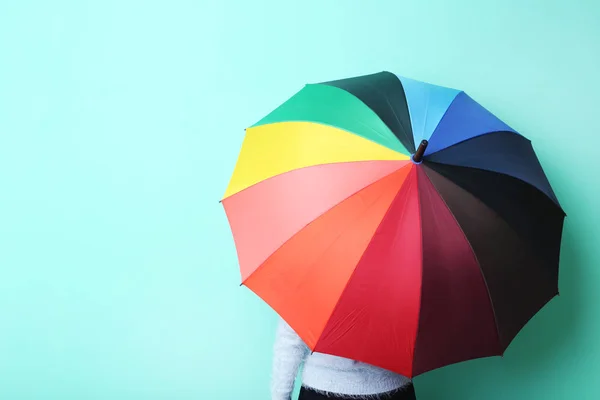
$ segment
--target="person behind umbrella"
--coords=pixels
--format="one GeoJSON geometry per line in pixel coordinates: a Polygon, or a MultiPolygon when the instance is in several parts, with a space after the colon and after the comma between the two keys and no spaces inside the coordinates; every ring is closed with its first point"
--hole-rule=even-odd
{"type": "Polygon", "coordinates": [[[395,400],[416,400],[414,388],[410,379],[383,369],[356,361],[348,359],[316,352],[312,353],[295,331],[281,318],[277,328],[274,349],[274,353],[271,388],[271,400],[290,400],[300,367],[303,363],[302,386],[298,400],[370,399],[395,400]]]}

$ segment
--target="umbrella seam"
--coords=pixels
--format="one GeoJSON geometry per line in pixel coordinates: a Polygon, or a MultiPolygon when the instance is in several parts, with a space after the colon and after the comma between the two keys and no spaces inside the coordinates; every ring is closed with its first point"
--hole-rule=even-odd
{"type": "MultiPolygon", "coordinates": [[[[425,130],[427,123],[427,122],[429,115],[430,101],[431,93],[429,89],[426,93],[427,93],[427,99],[425,107],[425,111],[422,122],[422,128],[420,133],[419,142],[425,139],[425,130]]],[[[417,147],[417,141],[415,137],[415,147],[417,147]]],[[[413,130],[413,138],[414,136],[414,128],[413,130]]],[[[410,107],[409,109],[409,115],[410,113],[410,107]]]]}
{"type": "MultiPolygon", "coordinates": [[[[337,129],[359,137],[399,153],[404,154],[394,148],[382,144],[347,129],[328,123],[320,121],[316,121],[301,119],[285,119],[287,120],[276,121],[252,126],[246,129],[254,129],[267,126],[286,123],[307,123],[320,125],[337,129]]],[[[390,128],[383,122],[379,116],[375,113],[376,117],[380,120],[385,127],[389,130],[393,137],[389,138],[383,136],[376,130],[358,120],[352,120],[367,128],[379,136],[388,140],[394,143],[398,143],[402,147],[410,154],[410,152],[398,139],[390,128]]],[[[371,110],[367,105],[363,103],[363,105],[371,110]]]]}
{"type": "MultiPolygon", "coordinates": [[[[413,134],[412,123],[410,129],[410,135],[406,133],[406,127],[402,123],[398,117],[394,109],[390,103],[387,95],[375,86],[371,84],[363,82],[357,82],[356,84],[364,87],[371,88],[375,91],[382,95],[393,114],[396,121],[402,130],[402,134],[404,138],[408,140],[408,143],[412,143],[413,148],[417,147],[415,146],[413,134]]],[[[378,114],[361,99],[353,93],[346,89],[332,84],[336,81],[331,82],[326,82],[321,84],[328,85],[336,87],[348,93],[364,104],[367,108],[374,112],[380,120],[394,135],[400,144],[404,147],[406,147],[396,135],[389,125],[383,121],[382,117],[378,114]]],[[[408,100],[405,93],[404,88],[400,79],[398,79],[402,88],[403,97],[407,105],[407,110],[410,117],[410,112],[408,109],[408,100]]],[[[407,149],[410,154],[411,150],[407,149]]],[[[409,121],[410,124],[410,118],[409,121]]]]}
{"type": "MultiPolygon", "coordinates": [[[[380,163],[378,162],[387,163],[410,163],[410,159],[403,160],[385,159],[381,160],[370,159],[366,160],[358,160],[346,161],[330,162],[322,163],[311,165],[304,166],[281,172],[267,178],[261,180],[247,187],[224,198],[219,201],[221,203],[232,197],[244,192],[262,183],[281,176],[292,173],[296,171],[301,171],[310,168],[343,164],[370,163],[380,163]]],[[[402,165],[399,169],[404,167],[407,165],[402,165]]],[[[389,175],[386,175],[379,179],[384,178],[389,175]]],[[[365,186],[365,188],[369,186],[365,186]]],[[[356,194],[356,192],[352,194],[356,194]]],[[[393,171],[396,172],[397,170],[393,171]]]]}
{"type": "MultiPolygon", "coordinates": [[[[402,123],[398,117],[396,112],[389,101],[387,95],[376,87],[371,84],[363,83],[364,86],[372,88],[374,91],[378,92],[382,95],[393,114],[396,121],[402,130],[402,134],[409,143],[412,143],[412,147],[416,149],[416,143],[414,143],[414,135],[411,123],[410,128],[410,136],[406,131],[406,127],[402,123]]],[[[410,110],[408,110],[408,101],[407,101],[403,86],[402,85],[403,93],[403,97],[407,104],[407,109],[410,119],[410,110]]],[[[376,113],[383,123],[393,132],[393,130],[383,120],[380,116],[376,113]]],[[[400,143],[404,146],[399,138],[397,138],[400,143]]],[[[371,109],[370,107],[363,102],[367,107],[371,109]]],[[[408,149],[410,153],[410,149],[408,149]]],[[[362,101],[361,99],[358,100],[362,101]]]]}
{"type": "Polygon", "coordinates": [[[438,129],[442,122],[446,117],[452,105],[456,100],[458,96],[462,93],[466,95],[467,94],[463,91],[459,90],[443,113],[438,122],[433,129],[431,134],[429,138],[429,142],[431,143],[435,143],[434,140],[435,135],[438,131],[438,129]]]}
{"type": "Polygon", "coordinates": [[[546,180],[553,197],[550,196],[532,183],[518,177],[506,173],[484,168],[454,164],[431,161],[428,161],[429,164],[445,165],[453,167],[457,167],[461,168],[477,170],[490,173],[494,173],[514,179],[523,183],[531,187],[545,196],[557,206],[562,212],[566,217],[566,212],[562,207],[549,181],[547,176],[542,169],[543,176],[546,180]]]}
{"type": "MultiPolygon", "coordinates": [[[[412,364],[411,375],[414,374],[414,366],[416,362],[417,345],[418,341],[418,336],[420,329],[421,315],[423,295],[423,278],[424,272],[423,241],[423,234],[422,211],[421,196],[419,191],[418,172],[417,170],[417,175],[415,178],[417,187],[417,191],[419,223],[420,250],[421,266],[421,274],[419,294],[419,304],[415,336],[415,340],[413,348],[413,359],[412,364]]],[[[420,166],[416,167],[420,169],[420,166]]]]}
{"type": "MultiPolygon", "coordinates": [[[[493,208],[489,206],[481,199],[457,183],[456,183],[450,178],[430,167],[427,167],[442,177],[466,192],[474,198],[486,208],[490,210],[498,219],[502,221],[511,232],[517,237],[522,240],[522,236],[514,229],[508,221],[493,208]]],[[[426,172],[427,175],[436,191],[456,221],[467,242],[471,248],[476,259],[480,270],[486,285],[492,306],[493,307],[493,303],[486,279],[476,254],[472,248],[471,244],[461,226],[456,219],[453,212],[437,189],[437,188],[426,172]]],[[[504,346],[501,341],[501,354],[498,356],[503,356],[505,352],[515,338],[515,336],[504,346]]],[[[537,260],[541,262],[539,254],[528,247],[533,257],[537,260]]],[[[498,331],[498,336],[500,339],[499,326],[495,312],[495,308],[493,308],[495,320],[498,331]]],[[[552,299],[558,295],[558,287],[557,289],[557,293],[546,301],[544,304],[549,303],[552,299]]],[[[521,329],[535,316],[535,312],[522,326],[521,329]]],[[[506,174],[502,174],[516,180],[521,180],[506,174]]],[[[442,165],[444,164],[428,162],[431,164],[437,164],[442,165]]],[[[560,257],[557,265],[560,266],[560,257]]],[[[535,189],[539,190],[535,186],[531,185],[535,189]]],[[[463,167],[466,168],[473,168],[471,167],[463,167]]],[[[563,219],[566,217],[566,213],[563,219]]],[[[538,311],[542,308],[541,306],[538,311]]]]}
{"type": "MultiPolygon", "coordinates": [[[[469,247],[477,263],[478,269],[483,280],[485,285],[487,294],[489,299],[494,319],[496,330],[498,344],[500,352],[501,356],[504,352],[503,345],[501,339],[499,325],[493,300],[490,292],[488,283],[476,253],[473,248],[472,245],[452,210],[448,205],[446,201],[437,188],[427,172],[427,169],[424,170],[425,174],[428,179],[445,206],[456,223],[469,247]]],[[[481,202],[478,198],[476,199],[481,202]]]]}
{"type": "MultiPolygon", "coordinates": [[[[365,250],[356,264],[341,293],[338,300],[333,308],[331,313],[324,326],[319,338],[315,344],[315,348],[317,347],[321,339],[322,334],[328,323],[331,318],[339,306],[341,297],[342,298],[348,287],[349,283],[353,278],[359,265],[364,258],[367,250],[371,245],[377,232],[380,228],[383,223],[388,216],[394,204],[399,197],[409,180],[408,176],[398,190],[378,225],[373,236],[365,248],[365,250]]],[[[411,169],[414,165],[410,165],[411,169]]],[[[412,364],[411,367],[412,370],[412,364]]]]}
{"type": "Polygon", "coordinates": [[[544,170],[534,148],[531,140],[516,132],[503,130],[497,131],[490,131],[458,142],[452,145],[427,155],[429,157],[460,145],[472,140],[480,138],[484,136],[505,133],[515,135],[520,138],[527,141],[531,148],[533,154],[540,168],[541,177],[547,182],[551,196],[545,193],[530,182],[518,177],[501,172],[479,167],[466,166],[458,164],[454,164],[431,161],[429,162],[446,165],[452,165],[460,167],[478,169],[484,171],[493,172],[511,177],[522,181],[532,186],[544,194],[552,200],[562,209],[562,207],[545,171],[544,170]]]}
{"type": "Polygon", "coordinates": [[[409,163],[404,165],[390,173],[385,175],[382,177],[354,192],[340,201],[334,204],[333,206],[321,213],[301,228],[290,237],[286,240],[265,259],[247,278],[243,280],[241,284],[244,285],[247,280],[254,274],[259,271],[270,258],[291,240],[298,234],[312,224],[318,219],[334,208],[360,192],[376,184],[382,180],[396,173],[400,170],[407,167],[413,165],[409,163]]]}
{"type": "MultiPolygon", "coordinates": [[[[487,135],[499,133],[509,133],[517,136],[531,143],[531,140],[519,133],[515,131],[503,130],[490,130],[492,131],[487,131],[465,139],[459,141],[443,148],[436,150],[433,152],[428,154],[427,156],[431,156],[464,143],[481,137],[487,135]]],[[[433,135],[432,133],[431,139],[433,139],[433,135]]],[[[430,140],[430,143],[435,143],[430,140]]]]}
{"type": "MultiPolygon", "coordinates": [[[[397,143],[406,150],[409,154],[411,153],[410,149],[406,148],[393,131],[377,112],[376,112],[361,99],[356,95],[344,88],[334,85],[335,81],[329,81],[331,82],[326,82],[314,84],[314,85],[318,85],[327,86],[342,91],[356,99],[359,102],[368,110],[372,112],[377,118],[388,130],[393,137],[389,138],[392,142],[397,143]]],[[[386,96],[384,95],[389,106],[401,127],[402,125],[394,111],[386,96]]],[[[354,120],[364,126],[377,133],[378,132],[363,123],[356,120],[354,120]]],[[[410,118],[410,112],[408,109],[408,100],[404,92],[404,97],[407,104],[407,108],[410,118]]],[[[380,91],[379,90],[371,85],[376,91],[380,91]]],[[[363,86],[369,84],[362,83],[363,86]]],[[[412,124],[411,126],[411,134],[412,132],[412,124]]],[[[354,132],[348,131],[352,134],[354,132]]],[[[401,80],[400,82],[401,86],[402,84],[401,80]]],[[[413,148],[415,145],[413,142],[413,148]]],[[[410,137],[409,140],[410,143],[410,137]]]]}

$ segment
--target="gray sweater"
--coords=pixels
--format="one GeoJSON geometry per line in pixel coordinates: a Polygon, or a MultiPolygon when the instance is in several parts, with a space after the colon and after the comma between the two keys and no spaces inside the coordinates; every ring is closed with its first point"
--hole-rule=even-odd
{"type": "Polygon", "coordinates": [[[389,392],[401,388],[411,382],[408,378],[380,368],[345,358],[318,353],[312,353],[302,340],[285,321],[280,320],[277,330],[274,348],[274,354],[271,391],[273,400],[290,400],[300,366],[304,364],[302,376],[302,385],[323,393],[377,398],[377,394],[389,392]]]}

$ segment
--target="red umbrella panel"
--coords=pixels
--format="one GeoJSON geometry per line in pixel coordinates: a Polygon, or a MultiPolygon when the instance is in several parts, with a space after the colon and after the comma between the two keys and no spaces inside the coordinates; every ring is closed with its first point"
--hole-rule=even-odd
{"type": "Polygon", "coordinates": [[[232,230],[240,264],[242,282],[287,321],[313,351],[355,359],[412,377],[442,366],[477,358],[501,355],[526,323],[558,292],[558,268],[564,213],[534,152],[531,142],[487,111],[463,92],[382,73],[307,86],[247,131],[239,158],[222,203],[232,230]]]}

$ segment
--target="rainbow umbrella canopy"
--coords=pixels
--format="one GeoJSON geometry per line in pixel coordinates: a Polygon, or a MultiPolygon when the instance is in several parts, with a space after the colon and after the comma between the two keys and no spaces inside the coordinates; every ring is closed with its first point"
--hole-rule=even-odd
{"type": "Polygon", "coordinates": [[[412,377],[430,370],[475,358],[502,355],[519,331],[558,291],[559,250],[565,216],[529,141],[463,92],[383,72],[306,86],[263,119],[247,129],[239,157],[222,202],[233,234],[243,284],[270,305],[299,335],[313,351],[355,359],[412,377]]]}

